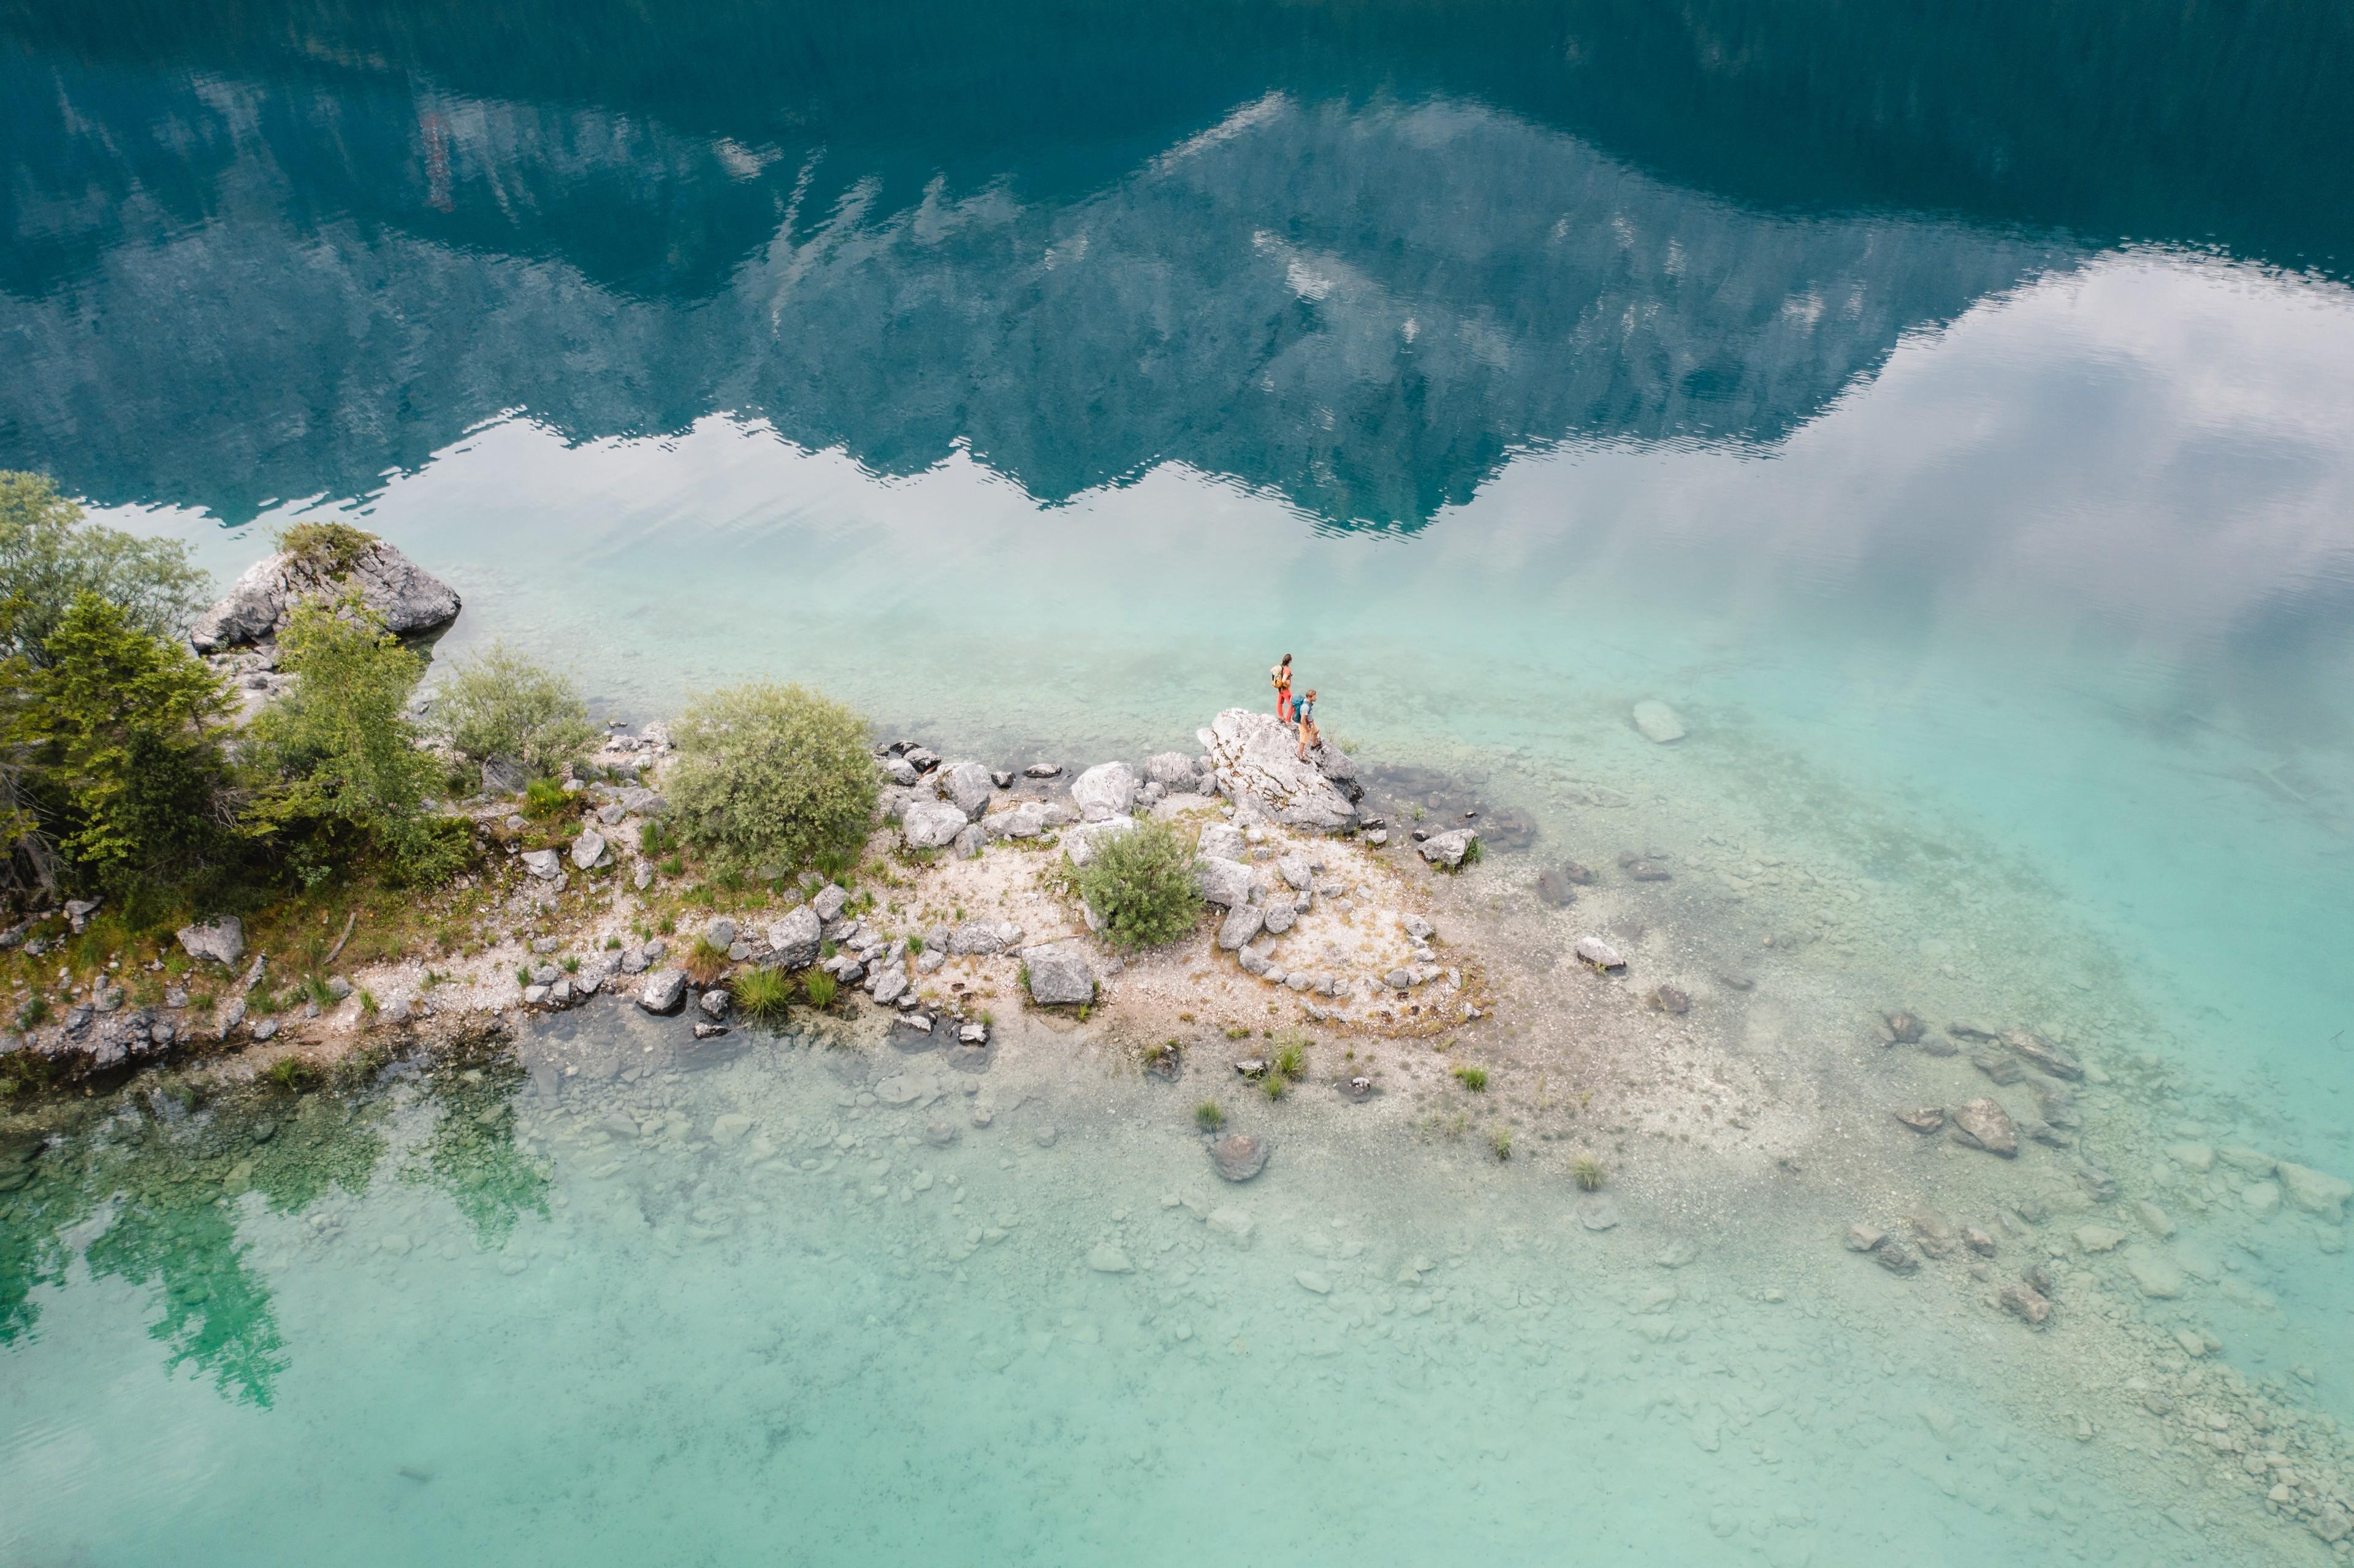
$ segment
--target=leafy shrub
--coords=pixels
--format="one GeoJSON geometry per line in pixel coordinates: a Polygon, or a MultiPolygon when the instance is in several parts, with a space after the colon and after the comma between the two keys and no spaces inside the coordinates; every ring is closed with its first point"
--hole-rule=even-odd
{"type": "Polygon", "coordinates": [[[736,976],[731,991],[733,1002],[745,1015],[758,1022],[773,1022],[785,1014],[790,993],[790,982],[783,972],[774,968],[754,967],[736,976]]]}
{"type": "Polygon", "coordinates": [[[457,754],[477,765],[500,758],[519,764],[534,776],[558,776],[589,748],[597,735],[577,689],[567,678],[499,642],[454,664],[441,683],[433,711],[436,727],[457,754]]]}
{"type": "Polygon", "coordinates": [[[293,524],[276,535],[279,550],[290,556],[292,564],[323,579],[333,580],[348,576],[377,540],[376,535],[344,523],[312,519],[293,524]]]}
{"type": "Polygon", "coordinates": [[[879,788],[864,720],[852,710],[799,685],[755,683],[706,694],[689,705],[672,728],[678,755],[666,776],[665,792],[688,838],[710,850],[717,863],[740,869],[799,865],[827,851],[846,852],[863,842],[870,826],[879,788]]]}
{"type": "Polygon", "coordinates": [[[404,705],[422,670],[421,661],[387,632],[381,617],[352,594],[336,602],[307,601],[295,609],[279,640],[281,667],[299,677],[292,691],[257,716],[249,732],[249,752],[259,773],[254,822],[288,838],[294,865],[307,883],[317,884],[339,863],[364,853],[383,857],[391,874],[422,882],[448,874],[464,857],[465,823],[436,817],[426,809],[438,770],[430,756],[419,748],[404,705]]]}
{"type": "Polygon", "coordinates": [[[572,796],[564,789],[562,783],[552,778],[541,777],[531,779],[525,788],[522,800],[523,814],[535,821],[546,821],[566,815],[572,804],[572,796]]]}
{"type": "Polygon", "coordinates": [[[146,539],[86,522],[80,506],[59,495],[45,475],[0,471],[0,658],[20,658],[36,669],[48,663],[48,642],[80,595],[90,592],[121,611],[130,625],[163,639],[175,639],[203,609],[209,588],[207,577],[188,562],[186,546],[175,541],[146,539]]]}
{"type": "Polygon", "coordinates": [[[1102,842],[1088,864],[1076,872],[1079,893],[1105,925],[1106,934],[1115,945],[1131,949],[1168,943],[1193,929],[1203,905],[1193,881],[1193,853],[1181,833],[1170,823],[1147,820],[1129,832],[1102,842]]]}

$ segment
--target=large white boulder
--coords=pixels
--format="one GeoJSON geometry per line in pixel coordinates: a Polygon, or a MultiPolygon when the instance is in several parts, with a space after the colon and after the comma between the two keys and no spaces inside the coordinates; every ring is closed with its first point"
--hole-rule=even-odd
{"type": "Polygon", "coordinates": [[[307,598],[335,598],[356,589],[365,604],[382,614],[389,630],[405,635],[445,625],[456,618],[461,602],[455,591],[418,567],[389,543],[364,535],[367,542],[347,564],[281,551],[256,564],[237,579],[228,595],[206,612],[189,630],[189,642],[201,653],[275,639],[296,607],[307,598]]]}
{"type": "Polygon", "coordinates": [[[1107,762],[1087,769],[1072,783],[1071,798],[1089,821],[1126,815],[1132,810],[1140,782],[1133,768],[1124,762],[1107,762]]]}
{"type": "Polygon", "coordinates": [[[1352,827],[1358,820],[1356,807],[1335,776],[1353,779],[1353,768],[1341,754],[1326,745],[1303,761],[1298,755],[1298,737],[1269,714],[1230,708],[1196,734],[1209,756],[1218,792],[1238,805],[1248,804],[1269,819],[1289,828],[1334,832],[1352,827]]]}

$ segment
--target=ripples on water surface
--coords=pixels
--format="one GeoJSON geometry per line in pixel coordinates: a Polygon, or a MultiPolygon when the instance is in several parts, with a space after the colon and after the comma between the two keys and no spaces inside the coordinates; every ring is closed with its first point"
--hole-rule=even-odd
{"type": "MultiPolygon", "coordinates": [[[[2115,1006],[2193,1088],[2156,1115],[2232,1114],[2314,1164],[2347,1171],[2354,470],[2348,20],[2338,6],[1966,8],[1932,23],[1795,5],[1057,9],[850,17],[700,5],[650,31],[620,10],[347,14],[284,2],[255,9],[0,8],[10,181],[0,201],[0,463],[45,469],[119,521],[186,537],[227,577],[295,515],[352,508],[465,594],[451,648],[504,635],[573,663],[620,712],[651,715],[695,685],[756,671],[816,681],[940,745],[1130,757],[1180,743],[1288,647],[1323,689],[1328,726],[1374,757],[1480,777],[1565,846],[1584,826],[1570,780],[1606,778],[1679,853],[1761,821],[1895,895],[1924,975],[2017,971],[2115,1006]],[[2022,889],[2007,940],[1958,931],[1935,891],[1941,855],[2022,889]],[[1633,739],[1623,715],[1642,696],[1673,700],[1694,731],[1672,754],[1633,739]]],[[[1819,1277],[1770,1305],[1771,1259],[1712,1253],[1655,1340],[1648,1243],[1564,1236],[1558,1194],[1387,1144],[1285,1175],[1247,1251],[1159,1203],[1197,1187],[1193,1150],[1090,1080],[1087,1138],[940,1157],[1024,1224],[950,1266],[944,1197],[857,1199],[716,1148],[620,1169],[408,1182],[444,1102],[394,1087],[345,1187],[196,1209],[151,1228],[97,1176],[5,1357],[5,1552],[152,1562],[167,1540],[310,1562],[614,1552],[618,1534],[728,1559],[785,1542],[829,1560],[906,1548],[974,1562],[1237,1549],[1266,1561],[1603,1549],[1624,1560],[2200,1556],[2179,1524],[2139,1537],[2085,1452],[1981,1411],[1819,1277]],[[1155,1267],[1102,1278],[1070,1262],[1112,1234],[1155,1267]],[[1443,1260],[1441,1306],[1414,1318],[1396,1267],[1443,1260]],[[266,1298],[240,1335],[188,1308],[266,1298]]],[[[2237,1340],[2319,1365],[2318,1408],[2349,1414],[2341,1258],[2284,1244],[2259,1268],[2296,1310],[2237,1340]]],[[[834,1117],[822,1066],[740,1065],[677,1090],[691,1119],[737,1096],[781,1150],[834,1117]]]]}

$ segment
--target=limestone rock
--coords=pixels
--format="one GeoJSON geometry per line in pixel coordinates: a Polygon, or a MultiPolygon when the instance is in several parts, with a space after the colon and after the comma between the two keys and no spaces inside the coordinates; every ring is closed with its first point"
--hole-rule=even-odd
{"type": "Polygon", "coordinates": [[[372,537],[344,573],[279,552],[252,566],[235,581],[228,594],[200,617],[189,631],[189,642],[198,652],[208,653],[276,638],[300,602],[313,597],[332,599],[355,589],[367,606],[380,613],[390,631],[402,636],[444,625],[455,619],[461,605],[459,596],[446,585],[418,567],[392,545],[372,537]]]}
{"type": "Polygon", "coordinates": [[[2275,1176],[2289,1200],[2302,1210],[2318,1215],[2332,1224],[2343,1223],[2345,1204],[2354,1198],[2354,1184],[2335,1176],[2286,1161],[2279,1161],[2275,1168],[2275,1176]]]}
{"type": "Polygon", "coordinates": [[[916,800],[909,803],[903,815],[901,829],[906,842],[910,849],[934,849],[949,847],[970,821],[964,811],[949,802],[916,800]]]}
{"type": "Polygon", "coordinates": [[[1087,1261],[1089,1268],[1097,1273],[1116,1275],[1123,1275],[1134,1272],[1134,1266],[1122,1249],[1110,1242],[1097,1244],[1088,1254],[1087,1261]]]}
{"type": "Polygon", "coordinates": [[[2172,1258],[2156,1249],[2139,1245],[2125,1247],[2121,1256],[2126,1269],[2144,1296],[2158,1299],[2175,1299],[2182,1295],[2187,1284],[2185,1273],[2172,1258]]]}
{"type": "Polygon", "coordinates": [[[991,839],[1025,839],[1038,837],[1048,824],[1045,810],[1041,802],[1024,801],[1005,811],[987,815],[981,820],[980,827],[991,839]]]}
{"type": "Polygon", "coordinates": [[[990,802],[995,786],[989,771],[977,761],[960,760],[940,768],[936,776],[936,783],[942,799],[955,806],[969,821],[979,817],[990,802]]]}
{"type": "Polygon", "coordinates": [[[1591,967],[1605,972],[1625,969],[1626,960],[1617,950],[1600,938],[1589,935],[1578,938],[1574,949],[1576,959],[1591,967]]]}
{"type": "Polygon", "coordinates": [[[1989,1098],[1975,1098],[1965,1103],[1951,1113],[1955,1134],[1960,1141],[2008,1159],[2015,1157],[2019,1147],[2017,1131],[2010,1117],[1999,1103],[1989,1098]]]}
{"type": "Polygon", "coordinates": [[[1214,822],[1203,828],[1196,849],[1200,855],[1241,863],[1247,858],[1247,845],[1242,832],[1227,822],[1214,822]]]}
{"type": "Polygon", "coordinates": [[[790,911],[769,928],[768,938],[776,966],[789,969],[804,969],[817,961],[822,944],[822,924],[815,910],[805,905],[790,911]]]}
{"type": "Polygon", "coordinates": [[[1097,982],[1086,945],[1079,939],[1070,938],[1024,948],[1021,956],[1027,969],[1029,991],[1034,1001],[1044,1005],[1086,1004],[1094,1001],[1097,982]]]}
{"type": "Polygon", "coordinates": [[[1213,856],[1196,858],[1193,868],[1195,885],[1206,903],[1230,908],[1239,907],[1250,902],[1254,879],[1248,867],[1232,860],[1213,856]]]}
{"type": "Polygon", "coordinates": [[[1234,906],[1219,928],[1216,938],[1218,947],[1225,951],[1236,951],[1259,935],[1265,925],[1264,913],[1256,906],[1245,904],[1234,906]]]}
{"type": "Polygon", "coordinates": [[[1355,772],[1345,758],[1329,747],[1320,747],[1317,758],[1299,759],[1297,736],[1271,715],[1236,708],[1224,711],[1197,736],[1208,755],[1218,792],[1239,807],[1248,806],[1281,826],[1317,832],[1341,832],[1355,825],[1358,814],[1350,791],[1355,772]],[[1335,774],[1345,774],[1348,783],[1336,781],[1335,774]]]}
{"type": "Polygon", "coordinates": [[[523,852],[520,858],[527,874],[542,880],[556,880],[563,874],[558,852],[552,850],[535,850],[523,852]]]}
{"type": "Polygon", "coordinates": [[[2003,1036],[2004,1043],[2021,1056],[2056,1077],[2072,1080],[2083,1078],[2083,1066],[2067,1053],[2031,1030],[2014,1028],[2003,1036]]]}
{"type": "Polygon", "coordinates": [[[949,934],[945,944],[951,956],[990,956],[1008,952],[1019,946],[1023,933],[1022,927],[1010,921],[972,920],[960,925],[949,934]]]}
{"type": "Polygon", "coordinates": [[[1686,731],[1677,713],[1666,703],[1654,699],[1648,699],[1633,705],[1632,719],[1639,733],[1656,744],[1670,744],[1684,738],[1686,731]]]}
{"type": "Polygon", "coordinates": [[[1234,1182],[1247,1181],[1260,1173],[1266,1164],[1269,1150],[1264,1140],[1246,1134],[1232,1133],[1208,1145],[1208,1154],[1218,1174],[1225,1180],[1234,1182]]]}
{"type": "Polygon", "coordinates": [[[1458,870],[1479,838],[1475,829],[1458,829],[1432,835],[1418,845],[1418,852],[1426,862],[1447,870],[1458,870]]]}
{"type": "Polygon", "coordinates": [[[208,959],[233,969],[241,959],[245,948],[241,921],[238,917],[224,916],[208,922],[184,927],[175,933],[176,938],[190,958],[200,960],[208,959]]]}
{"type": "Polygon", "coordinates": [[[1897,1109],[1893,1113],[1898,1120],[1917,1132],[1933,1133],[1942,1128],[1946,1119],[1944,1108],[1936,1106],[1897,1109]]]}
{"type": "Polygon", "coordinates": [[[1140,782],[1134,770],[1126,762],[1107,762],[1087,769],[1072,783],[1071,799],[1087,819],[1099,821],[1129,813],[1134,805],[1140,782]]]}
{"type": "Polygon", "coordinates": [[[2169,1159],[2189,1170],[2202,1174],[2211,1171],[2215,1163],[2215,1151],[2211,1145],[2193,1142],[2179,1142],[2168,1146],[2167,1152],[2169,1159]]]}
{"type": "Polygon", "coordinates": [[[607,841],[593,829],[585,829],[578,836],[572,846],[570,857],[575,868],[585,871],[601,863],[610,863],[607,841]]]}
{"type": "Polygon", "coordinates": [[[1061,844],[1074,866],[1083,867],[1090,863],[1101,848],[1111,840],[1135,831],[1138,821],[1132,817],[1123,815],[1100,819],[1070,828],[1062,837],[1061,844]]]}
{"type": "Polygon", "coordinates": [[[675,1012],[684,1005],[687,980],[683,970],[666,967],[648,973],[637,997],[638,1004],[646,1012],[659,1015],[675,1012]]]}
{"type": "Polygon", "coordinates": [[[2004,1309],[2018,1317],[2031,1326],[2040,1327],[2048,1320],[2052,1308],[2050,1299],[2031,1286],[2023,1283],[2016,1283],[2004,1287],[1998,1298],[2004,1309]]]}
{"type": "Polygon", "coordinates": [[[1172,792],[1193,789],[1200,768],[1194,758],[1180,752],[1165,752],[1150,757],[1146,761],[1144,771],[1146,779],[1162,785],[1172,792]]]}
{"type": "Polygon", "coordinates": [[[2080,1226],[2074,1233],[2074,1238],[2080,1247],[2088,1252],[2104,1253],[2115,1250],[2126,1240],[2125,1233],[2110,1226],[2096,1224],[2080,1226]]]}

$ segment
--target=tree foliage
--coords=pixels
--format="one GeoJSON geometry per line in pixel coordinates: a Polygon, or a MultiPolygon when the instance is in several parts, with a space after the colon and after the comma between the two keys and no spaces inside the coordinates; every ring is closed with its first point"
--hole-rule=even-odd
{"type": "Polygon", "coordinates": [[[228,850],[232,834],[224,807],[227,768],[217,732],[230,708],[219,678],[181,645],[146,630],[123,609],[85,590],[73,603],[46,643],[47,667],[31,673],[28,717],[37,755],[59,800],[59,848],[68,860],[106,886],[178,885],[215,866],[228,850]]]}
{"type": "Polygon", "coordinates": [[[59,494],[45,475],[0,471],[0,658],[17,658],[35,669],[49,662],[48,641],[80,596],[89,592],[121,610],[129,624],[160,638],[175,638],[204,607],[209,582],[188,560],[186,547],[176,541],[143,538],[85,522],[81,507],[59,494]]]}
{"type": "Polygon", "coordinates": [[[1101,841],[1088,864],[1077,871],[1079,893],[1105,925],[1107,937],[1118,946],[1132,948],[1158,946],[1175,939],[1193,928],[1203,906],[1193,878],[1193,851],[1173,825],[1160,821],[1143,821],[1130,832],[1101,841]]]}
{"type": "Polygon", "coordinates": [[[451,868],[462,848],[427,808],[439,769],[421,749],[404,707],[423,670],[423,662],[387,630],[381,616],[351,594],[335,602],[308,600],[295,609],[278,641],[280,668],[298,677],[292,690],[256,718],[249,731],[249,754],[258,772],[252,822],[264,831],[291,836],[298,866],[307,880],[318,880],[342,858],[372,852],[387,856],[389,870],[411,879],[430,879],[451,868]]]}
{"type": "Polygon", "coordinates": [[[679,755],[665,777],[664,791],[687,836],[729,869],[796,868],[822,852],[855,849],[870,830],[879,782],[864,719],[854,711],[797,684],[754,683],[706,694],[691,703],[672,728],[679,755]]]}
{"type": "Polygon", "coordinates": [[[455,663],[441,683],[433,711],[435,727],[459,756],[477,764],[500,759],[519,763],[532,777],[557,777],[589,747],[596,735],[578,690],[569,679],[500,642],[455,663]]]}

